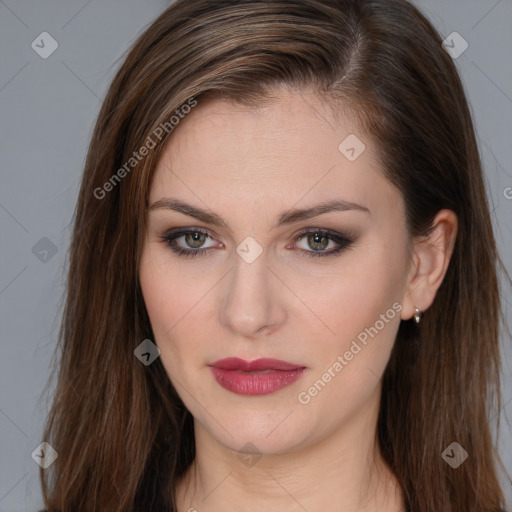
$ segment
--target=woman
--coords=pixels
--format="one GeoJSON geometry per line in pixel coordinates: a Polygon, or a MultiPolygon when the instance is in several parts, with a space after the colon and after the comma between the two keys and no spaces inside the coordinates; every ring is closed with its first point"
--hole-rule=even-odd
{"type": "Polygon", "coordinates": [[[486,399],[498,395],[500,309],[497,267],[504,268],[496,250],[474,130],[461,82],[438,34],[416,8],[404,0],[337,0],[237,1],[179,0],[166,10],[136,42],[109,89],[92,138],[79,197],[70,254],[69,283],[61,332],[59,380],[44,437],[59,456],[41,475],[47,511],[138,511],[325,510],[497,512],[505,505],[498,481],[486,399]]]}

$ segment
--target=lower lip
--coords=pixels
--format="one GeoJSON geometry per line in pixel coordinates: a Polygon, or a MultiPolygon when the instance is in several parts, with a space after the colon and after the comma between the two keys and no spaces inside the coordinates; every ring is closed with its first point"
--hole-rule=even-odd
{"type": "Polygon", "coordinates": [[[227,370],[214,367],[210,367],[214,377],[219,384],[226,389],[237,394],[251,396],[266,395],[277,391],[297,381],[303,373],[306,368],[299,368],[291,370],[270,370],[262,372],[245,372],[238,370],[227,370]]]}

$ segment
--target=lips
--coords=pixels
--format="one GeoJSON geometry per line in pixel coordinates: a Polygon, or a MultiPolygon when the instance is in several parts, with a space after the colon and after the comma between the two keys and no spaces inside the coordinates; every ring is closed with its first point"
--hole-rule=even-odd
{"type": "Polygon", "coordinates": [[[307,367],[275,359],[264,358],[249,362],[239,358],[227,358],[216,361],[208,366],[218,384],[227,390],[237,394],[251,396],[266,395],[277,391],[292,384],[300,378],[307,367]]]}
{"type": "Polygon", "coordinates": [[[304,368],[304,366],[280,360],[268,358],[263,358],[252,361],[249,362],[239,358],[232,357],[230,358],[222,359],[210,364],[210,366],[226,370],[236,370],[248,372],[271,370],[292,370],[304,368]]]}

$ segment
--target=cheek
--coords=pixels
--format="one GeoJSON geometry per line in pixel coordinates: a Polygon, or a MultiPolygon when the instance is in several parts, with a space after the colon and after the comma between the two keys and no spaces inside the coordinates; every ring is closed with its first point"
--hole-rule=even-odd
{"type": "Polygon", "coordinates": [[[142,293],[155,338],[155,342],[161,351],[161,358],[164,366],[169,374],[174,374],[186,363],[193,360],[192,354],[202,354],[202,348],[198,345],[201,339],[201,332],[204,338],[205,313],[204,307],[208,292],[215,282],[208,284],[200,275],[192,276],[180,272],[175,263],[164,261],[158,251],[145,250],[142,255],[139,276],[142,293]]]}
{"type": "Polygon", "coordinates": [[[145,250],[142,256],[139,276],[141,288],[145,304],[152,326],[153,332],[157,338],[161,335],[163,331],[171,328],[174,321],[175,306],[177,302],[177,295],[174,287],[169,286],[166,280],[165,273],[159,266],[155,264],[156,260],[151,255],[150,250],[145,250]]]}
{"type": "MultiPolygon", "coordinates": [[[[400,299],[403,285],[403,277],[398,258],[390,256],[380,250],[377,254],[371,255],[361,253],[346,259],[346,265],[340,266],[335,277],[325,276],[317,280],[315,287],[310,286],[298,292],[307,298],[308,303],[321,321],[317,323],[330,339],[343,343],[354,338],[366,328],[373,326],[386,311],[392,307],[393,303],[400,299]]],[[[394,310],[387,316],[394,317],[394,310]]]]}
{"type": "Polygon", "coordinates": [[[322,418],[319,430],[325,433],[354,415],[376,394],[380,379],[386,367],[394,342],[400,321],[401,304],[395,299],[394,284],[387,279],[362,285],[360,279],[346,280],[347,290],[340,288],[329,296],[331,300],[326,302],[323,319],[333,333],[316,343],[310,345],[310,360],[315,362],[312,374],[302,385],[298,399],[301,404],[306,404],[313,417],[322,418]]]}
{"type": "Polygon", "coordinates": [[[341,266],[336,279],[325,282],[321,294],[318,289],[309,295],[311,307],[322,321],[318,323],[325,334],[318,342],[310,346],[310,360],[318,362],[314,377],[317,377],[330,369],[338,375],[335,380],[339,386],[357,389],[364,393],[363,389],[377,384],[378,379],[384,370],[394,343],[400,322],[401,299],[404,282],[404,261],[397,251],[384,244],[377,244],[345,260],[346,265],[341,266]],[[336,372],[333,368],[339,355],[343,358],[343,369],[336,372]]]}
{"type": "Polygon", "coordinates": [[[191,287],[183,287],[175,275],[170,280],[170,272],[166,264],[158,259],[156,254],[152,253],[151,249],[145,248],[142,255],[139,275],[141,288],[146,308],[157,344],[162,351],[161,341],[172,334],[181,319],[186,316],[188,305],[187,291],[191,287]]]}

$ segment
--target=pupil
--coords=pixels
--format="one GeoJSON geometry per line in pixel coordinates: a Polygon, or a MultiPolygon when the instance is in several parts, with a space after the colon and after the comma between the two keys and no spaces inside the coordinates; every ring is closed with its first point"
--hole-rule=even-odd
{"type": "MultiPolygon", "coordinates": [[[[322,239],[325,241],[328,239],[317,233],[315,234],[314,234],[312,238],[314,239],[314,244],[319,244],[319,240],[323,240],[322,239]]],[[[317,249],[325,249],[326,246],[324,242],[321,247],[317,247],[317,249]]]]}
{"type": "Polygon", "coordinates": [[[188,236],[191,237],[192,237],[193,243],[188,245],[190,245],[194,247],[197,247],[192,244],[197,243],[199,242],[199,247],[202,243],[201,240],[200,240],[203,235],[204,234],[199,232],[195,232],[193,233],[189,233],[188,236]]]}

